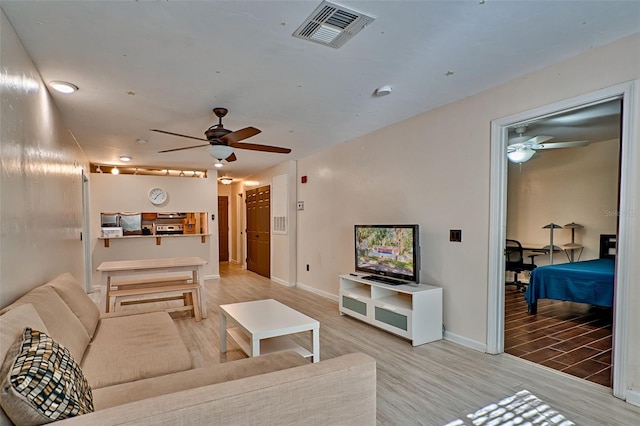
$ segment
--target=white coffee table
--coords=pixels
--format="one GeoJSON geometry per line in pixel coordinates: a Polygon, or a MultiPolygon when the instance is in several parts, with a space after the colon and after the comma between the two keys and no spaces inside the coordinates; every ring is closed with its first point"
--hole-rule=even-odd
{"type": "Polygon", "coordinates": [[[319,340],[319,322],[273,299],[254,301],[220,305],[221,312],[220,329],[220,353],[227,353],[227,336],[234,340],[248,356],[253,357],[272,352],[287,350],[293,350],[305,357],[312,357],[313,362],[319,362],[320,357],[319,340]],[[288,335],[311,330],[312,342],[312,352],[295,343],[288,335]],[[227,329],[227,319],[238,326],[227,329]]]}

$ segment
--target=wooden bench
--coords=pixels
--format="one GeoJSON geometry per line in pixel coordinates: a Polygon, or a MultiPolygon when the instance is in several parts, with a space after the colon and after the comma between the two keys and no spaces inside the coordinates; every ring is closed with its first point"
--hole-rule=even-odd
{"type": "Polygon", "coordinates": [[[115,312],[124,305],[161,302],[175,300],[183,300],[183,306],[166,308],[164,310],[168,312],[187,311],[192,312],[197,321],[201,321],[200,300],[200,289],[198,283],[189,283],[186,281],[192,277],[168,277],[164,278],[151,278],[147,279],[115,282],[112,284],[118,287],[110,291],[108,295],[111,307],[110,311],[115,312]]]}
{"type": "Polygon", "coordinates": [[[151,277],[146,279],[124,280],[111,282],[111,287],[125,288],[136,288],[151,287],[163,285],[185,284],[193,279],[191,275],[184,275],[182,276],[151,277]]]}

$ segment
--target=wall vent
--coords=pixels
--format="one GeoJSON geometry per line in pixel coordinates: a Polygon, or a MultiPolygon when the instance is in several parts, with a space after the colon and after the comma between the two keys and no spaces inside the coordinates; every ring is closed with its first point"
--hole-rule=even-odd
{"type": "Polygon", "coordinates": [[[286,217],[284,216],[277,216],[273,217],[273,227],[272,232],[275,234],[285,234],[287,233],[286,224],[286,217]]]}
{"type": "Polygon", "coordinates": [[[293,34],[294,37],[304,39],[335,48],[339,48],[370,23],[374,21],[374,18],[328,1],[323,1],[314,11],[296,30],[293,34]]]}

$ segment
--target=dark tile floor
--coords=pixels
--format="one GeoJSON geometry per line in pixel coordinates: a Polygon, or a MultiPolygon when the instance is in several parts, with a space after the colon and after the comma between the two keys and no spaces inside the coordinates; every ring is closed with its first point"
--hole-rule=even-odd
{"type": "Polygon", "coordinates": [[[611,388],[612,310],[578,303],[549,300],[538,300],[538,315],[529,315],[523,293],[516,290],[515,286],[506,286],[505,297],[505,352],[611,388]]]}

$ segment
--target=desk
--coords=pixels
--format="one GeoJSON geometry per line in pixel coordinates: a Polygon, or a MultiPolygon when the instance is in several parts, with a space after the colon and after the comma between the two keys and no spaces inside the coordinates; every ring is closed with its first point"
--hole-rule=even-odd
{"type": "MultiPolygon", "coordinates": [[[[522,247],[523,251],[530,251],[539,253],[544,254],[548,254],[550,251],[550,247],[548,244],[522,243],[522,247]]],[[[554,252],[557,252],[565,250],[564,249],[556,245],[554,245],[554,252]]]]}
{"type": "MultiPolygon", "coordinates": [[[[547,256],[550,252],[550,245],[546,244],[546,245],[542,244],[530,243],[522,243],[523,252],[529,252],[534,253],[525,256],[530,258],[533,265],[534,261],[534,257],[542,254],[547,256]]],[[[554,244],[554,253],[564,251],[564,249],[554,244]]]]}
{"type": "Polygon", "coordinates": [[[206,298],[202,266],[208,262],[199,257],[185,257],[181,258],[145,259],[137,260],[115,261],[107,261],[103,262],[98,266],[97,270],[102,272],[101,289],[99,309],[101,313],[109,313],[109,295],[112,277],[131,276],[146,274],[152,274],[171,273],[188,271],[192,273],[193,282],[199,284],[200,288],[201,310],[202,319],[207,317],[206,304],[206,298]]]}

